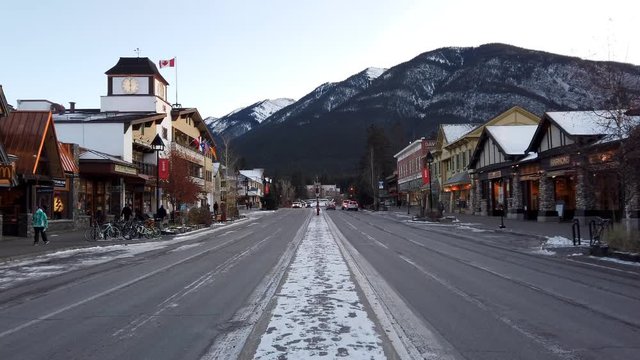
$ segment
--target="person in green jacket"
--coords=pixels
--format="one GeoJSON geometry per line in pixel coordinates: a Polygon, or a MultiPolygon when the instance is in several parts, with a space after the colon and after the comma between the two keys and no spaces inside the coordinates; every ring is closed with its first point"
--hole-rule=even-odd
{"type": "Polygon", "coordinates": [[[46,231],[48,227],[48,221],[46,213],[43,211],[42,206],[39,206],[37,210],[33,215],[32,220],[32,224],[34,228],[34,241],[33,246],[37,245],[39,240],[39,235],[42,234],[42,238],[45,245],[49,243],[46,235],[46,231]]]}

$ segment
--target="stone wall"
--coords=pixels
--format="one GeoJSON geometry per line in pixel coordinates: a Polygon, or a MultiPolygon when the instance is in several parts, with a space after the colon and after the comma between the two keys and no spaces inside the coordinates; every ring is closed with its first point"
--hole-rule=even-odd
{"type": "Polygon", "coordinates": [[[558,214],[555,208],[555,199],[554,186],[552,178],[547,177],[546,174],[542,174],[539,180],[539,203],[538,222],[550,222],[559,221],[558,214]]]}

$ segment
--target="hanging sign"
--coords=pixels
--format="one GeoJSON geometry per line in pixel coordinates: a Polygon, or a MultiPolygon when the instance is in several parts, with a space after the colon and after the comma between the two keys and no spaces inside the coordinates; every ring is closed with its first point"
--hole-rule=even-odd
{"type": "Polygon", "coordinates": [[[159,178],[162,180],[168,180],[169,176],[169,161],[168,159],[164,159],[160,158],[158,163],[159,169],[159,178]]]}
{"type": "Polygon", "coordinates": [[[422,171],[422,176],[423,184],[428,184],[430,181],[430,173],[428,168],[423,168],[422,171]]]}

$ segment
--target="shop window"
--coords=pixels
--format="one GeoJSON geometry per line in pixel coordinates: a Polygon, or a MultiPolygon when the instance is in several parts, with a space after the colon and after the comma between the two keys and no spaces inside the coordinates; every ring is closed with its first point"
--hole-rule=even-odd
{"type": "Polygon", "coordinates": [[[162,131],[162,138],[166,140],[168,139],[168,132],[167,128],[164,128],[163,126],[162,131]]]}

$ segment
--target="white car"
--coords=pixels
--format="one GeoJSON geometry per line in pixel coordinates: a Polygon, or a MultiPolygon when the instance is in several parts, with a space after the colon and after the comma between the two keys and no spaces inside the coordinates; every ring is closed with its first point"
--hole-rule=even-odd
{"type": "Polygon", "coordinates": [[[303,206],[301,202],[297,202],[297,201],[292,203],[291,208],[302,208],[303,206]]]}

